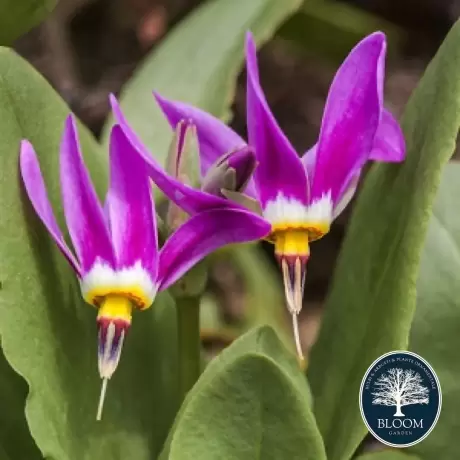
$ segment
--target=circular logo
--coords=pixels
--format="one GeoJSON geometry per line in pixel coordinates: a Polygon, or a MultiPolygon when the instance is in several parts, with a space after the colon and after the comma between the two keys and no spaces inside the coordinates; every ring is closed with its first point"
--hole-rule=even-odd
{"type": "Polygon", "coordinates": [[[436,424],[441,410],[442,397],[439,381],[433,369],[428,362],[415,353],[404,351],[395,351],[386,354],[374,361],[367,371],[361,383],[359,403],[362,417],[367,427],[374,437],[386,445],[394,447],[407,447],[416,444],[424,439],[429,434],[436,424]]]}

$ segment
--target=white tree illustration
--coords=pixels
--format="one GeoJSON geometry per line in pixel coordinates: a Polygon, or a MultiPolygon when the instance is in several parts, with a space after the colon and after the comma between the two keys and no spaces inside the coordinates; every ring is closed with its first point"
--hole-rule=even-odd
{"type": "Polygon", "coordinates": [[[412,370],[404,370],[400,368],[392,368],[378,378],[374,384],[374,388],[372,404],[390,406],[396,406],[396,411],[394,415],[400,417],[404,415],[400,409],[404,406],[415,404],[429,404],[429,389],[422,385],[423,381],[419,373],[412,370]]]}

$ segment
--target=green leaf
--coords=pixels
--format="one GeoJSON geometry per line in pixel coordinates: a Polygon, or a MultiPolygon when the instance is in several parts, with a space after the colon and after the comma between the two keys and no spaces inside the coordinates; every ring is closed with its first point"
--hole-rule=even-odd
{"type": "MultiPolygon", "coordinates": [[[[158,159],[164,164],[171,136],[171,130],[151,95],[152,89],[167,97],[189,102],[227,121],[230,117],[229,108],[234,96],[236,78],[242,66],[244,48],[243,43],[244,33],[248,30],[252,30],[258,45],[269,39],[279,24],[297,9],[302,4],[301,0],[232,0],[208,0],[205,4],[195,10],[168,35],[162,44],[151,53],[122,92],[121,103],[127,117],[133,128],[158,159]]],[[[106,142],[112,121],[109,120],[105,130],[106,142]]]]}
{"type": "Polygon", "coordinates": [[[338,67],[358,41],[377,30],[381,30],[386,34],[390,53],[396,50],[403,41],[404,31],[390,22],[383,19],[356,6],[339,1],[307,0],[299,11],[283,24],[278,33],[281,37],[291,40],[310,54],[313,54],[320,59],[326,59],[338,67]]]}
{"type": "Polygon", "coordinates": [[[40,23],[55,7],[57,0],[2,0],[0,3],[0,45],[8,45],[25,33],[30,29],[40,23]]]}
{"type": "MultiPolygon", "coordinates": [[[[45,458],[64,460],[81,460],[134,458],[138,460],[154,458],[162,446],[177,409],[177,377],[176,318],[174,304],[168,294],[162,294],[151,309],[144,312],[135,312],[131,331],[127,337],[119,369],[109,384],[102,422],[96,422],[95,417],[100,385],[97,368],[96,310],[83,302],[75,276],[34,213],[22,187],[18,169],[18,149],[21,138],[27,137],[36,148],[54,208],[63,229],[63,220],[59,201],[58,147],[64,120],[69,110],[44,79],[23,60],[9,49],[0,49],[0,125],[2,129],[2,141],[0,145],[0,282],[0,334],[4,353],[14,370],[24,377],[30,388],[26,409],[27,419],[32,435],[45,458]]],[[[87,131],[80,128],[87,163],[101,191],[105,188],[106,170],[103,157],[87,131]]]]}
{"type": "Polygon", "coordinates": [[[197,458],[201,460],[220,458],[240,460],[259,458],[267,459],[296,458],[320,460],[325,458],[324,447],[311,410],[311,401],[306,381],[295,359],[283,346],[271,328],[261,327],[242,336],[210,363],[195,386],[188,395],[179,413],[164,450],[160,458],[174,460],[197,458]]]}
{"type": "Polygon", "coordinates": [[[419,460],[419,457],[392,449],[382,451],[378,452],[369,453],[356,457],[356,460],[419,460]]]}
{"type": "Polygon", "coordinates": [[[6,360],[0,348],[0,390],[2,409],[0,412],[0,459],[5,460],[38,460],[42,458],[39,451],[32,438],[29,432],[25,417],[24,411],[27,394],[27,386],[24,380],[13,371],[6,360]]]}
{"type": "Polygon", "coordinates": [[[374,166],[367,178],[356,206],[335,274],[332,290],[328,299],[319,339],[312,352],[309,374],[318,424],[323,435],[330,460],[350,459],[367,431],[361,417],[357,401],[361,379],[369,365],[379,356],[394,349],[406,349],[408,341],[409,330],[414,311],[418,270],[432,205],[440,179],[442,168],[454,151],[460,120],[460,24],[451,31],[427,70],[406,108],[402,123],[406,139],[408,152],[406,161],[402,165],[379,164],[374,166]]]}
{"type": "Polygon", "coordinates": [[[416,311],[410,337],[410,349],[419,354],[431,364],[438,376],[441,386],[443,403],[439,421],[430,435],[421,443],[409,449],[427,459],[435,458],[441,454],[443,460],[453,460],[458,458],[458,443],[452,435],[460,430],[460,421],[458,416],[460,409],[460,395],[458,389],[460,378],[460,361],[457,356],[460,345],[460,282],[459,278],[460,268],[460,214],[458,208],[458,198],[460,190],[460,164],[451,163],[446,168],[434,208],[422,261],[417,287],[418,291],[416,311]]]}

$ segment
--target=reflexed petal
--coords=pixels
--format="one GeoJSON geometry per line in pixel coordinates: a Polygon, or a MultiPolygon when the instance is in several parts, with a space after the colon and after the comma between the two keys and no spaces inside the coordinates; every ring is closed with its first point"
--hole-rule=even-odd
{"type": "Polygon", "coordinates": [[[385,37],[382,33],[377,32],[364,39],[353,49],[337,72],[330,89],[324,113],[318,145],[314,177],[312,188],[312,201],[318,199],[330,190],[334,203],[338,201],[341,190],[355,172],[362,167],[371,152],[382,109],[382,97],[384,70],[384,62],[386,46],[385,37]]]}
{"type": "Polygon", "coordinates": [[[221,209],[204,212],[191,218],[176,231],[166,242],[160,252],[159,273],[158,279],[159,283],[159,290],[164,290],[176,281],[192,267],[210,253],[228,244],[247,242],[262,239],[270,232],[270,226],[268,222],[250,212],[242,210],[221,209]]]}
{"type": "Polygon", "coordinates": [[[181,102],[168,100],[157,93],[153,93],[159,105],[174,130],[181,119],[190,119],[196,125],[200,147],[201,169],[202,177],[206,174],[211,165],[224,154],[231,151],[246,145],[246,142],[236,133],[217,118],[206,112],[191,105],[181,102]]]}
{"type": "Polygon", "coordinates": [[[193,188],[168,175],[152,156],[128,124],[114,96],[111,96],[110,100],[112,105],[112,109],[116,120],[122,129],[124,134],[129,140],[136,151],[140,155],[147,165],[148,174],[168,198],[189,214],[194,214],[206,210],[219,208],[238,207],[238,205],[222,198],[217,197],[193,188]]]}
{"type": "Polygon", "coordinates": [[[308,204],[308,180],[301,162],[296,152],[278,125],[270,110],[259,82],[255,44],[249,32],[246,39],[247,81],[247,121],[249,145],[254,148],[259,163],[254,176],[262,206],[265,207],[267,202],[275,199],[280,192],[287,198],[295,198],[298,202],[308,204]]]}
{"type": "Polygon", "coordinates": [[[406,151],[405,150],[405,140],[400,125],[390,112],[383,110],[379,126],[375,137],[372,151],[369,159],[377,161],[392,162],[400,162],[404,160],[406,151]]]}
{"type": "Polygon", "coordinates": [[[61,145],[60,164],[60,174],[64,211],[68,229],[76,252],[81,264],[83,274],[90,270],[97,257],[113,267],[115,261],[109,234],[104,218],[104,214],[91,182],[80,151],[75,122],[70,115],[66,121],[61,145]]]}
{"type": "Polygon", "coordinates": [[[117,262],[117,268],[132,267],[138,260],[150,274],[154,283],[157,272],[157,253],[158,249],[156,223],[150,183],[145,164],[137,154],[119,126],[115,125],[112,130],[110,141],[110,185],[107,200],[110,222],[112,241],[117,262]]]}
{"type": "Polygon", "coordinates": [[[81,270],[77,261],[67,245],[55,219],[48,197],[36,154],[32,145],[26,140],[22,140],[20,150],[20,170],[27,194],[37,214],[55,241],[60,250],[67,259],[80,278],[81,276],[81,270]]]}

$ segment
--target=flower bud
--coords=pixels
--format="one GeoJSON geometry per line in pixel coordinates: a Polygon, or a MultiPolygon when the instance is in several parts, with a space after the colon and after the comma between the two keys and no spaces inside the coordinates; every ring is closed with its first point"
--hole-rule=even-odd
{"type": "MultiPolygon", "coordinates": [[[[177,124],[175,132],[169,151],[166,164],[166,169],[169,174],[184,183],[191,186],[198,186],[201,179],[200,168],[199,145],[195,125],[189,120],[182,120],[177,124]]],[[[174,203],[169,200],[165,221],[166,227],[172,231],[176,229],[188,219],[188,214],[185,212],[174,203]]]]}
{"type": "Polygon", "coordinates": [[[252,149],[246,146],[230,152],[226,153],[213,164],[208,171],[202,182],[202,190],[217,195],[223,195],[222,190],[242,192],[247,185],[256,167],[257,163],[255,155],[252,149]]]}
{"type": "Polygon", "coordinates": [[[172,176],[181,180],[181,182],[194,187],[198,187],[201,179],[200,167],[199,144],[195,125],[189,120],[181,120],[177,125],[175,131],[174,136],[169,149],[166,165],[166,171],[172,176]]]}

